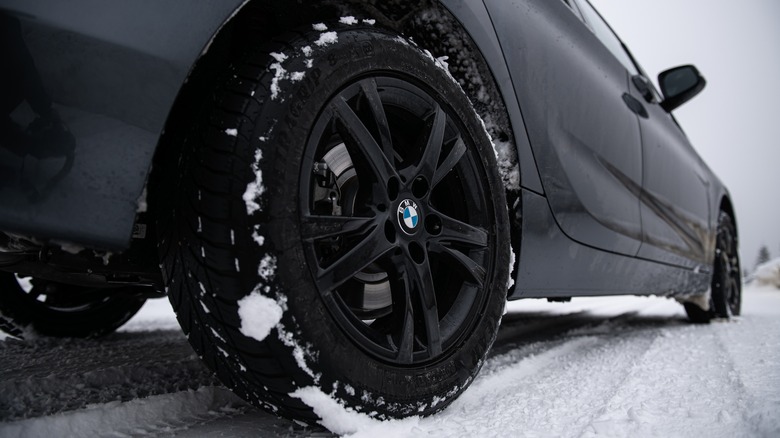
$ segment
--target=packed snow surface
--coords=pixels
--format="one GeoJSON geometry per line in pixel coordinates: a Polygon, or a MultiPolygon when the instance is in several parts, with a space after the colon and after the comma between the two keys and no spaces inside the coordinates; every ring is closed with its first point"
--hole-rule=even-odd
{"type": "Polygon", "coordinates": [[[768,286],[778,288],[780,292],[780,258],[776,258],[758,266],[752,276],[752,280],[761,286],[768,286]]]}
{"type": "MultiPolygon", "coordinates": [[[[530,437],[545,436],[568,437],[624,436],[639,437],[689,437],[780,436],[780,290],[750,286],[744,292],[743,316],[702,326],[687,323],[681,305],[667,299],[624,297],[575,299],[570,303],[548,303],[540,299],[510,302],[493,351],[473,384],[444,411],[431,417],[381,422],[345,407],[314,386],[299,389],[293,394],[323,416],[322,424],[338,434],[357,437],[466,437],[483,436],[530,437]]],[[[176,329],[168,302],[159,300],[151,301],[121,332],[100,340],[70,341],[43,339],[23,343],[9,338],[0,343],[0,436],[129,436],[176,437],[327,436],[323,430],[306,428],[247,406],[215,383],[188,347],[184,338],[176,329]]]]}

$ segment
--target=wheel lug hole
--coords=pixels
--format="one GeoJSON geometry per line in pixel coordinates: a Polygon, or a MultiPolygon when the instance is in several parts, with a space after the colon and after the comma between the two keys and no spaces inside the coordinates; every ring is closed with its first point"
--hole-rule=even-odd
{"type": "Polygon", "coordinates": [[[412,183],[412,194],[419,199],[425,197],[428,193],[429,189],[429,185],[427,181],[424,177],[418,176],[412,183]]]}
{"type": "Polygon", "coordinates": [[[398,197],[400,189],[400,184],[397,178],[391,177],[387,184],[387,190],[388,196],[391,201],[395,201],[398,197]]]}
{"type": "Polygon", "coordinates": [[[387,241],[391,243],[395,243],[396,239],[396,231],[395,227],[392,222],[388,220],[388,221],[385,222],[384,229],[385,234],[387,241]]]}
{"type": "Polygon", "coordinates": [[[438,216],[434,215],[430,215],[425,218],[425,228],[427,232],[431,235],[439,235],[442,230],[442,221],[438,216]]]}
{"type": "Polygon", "coordinates": [[[414,262],[418,264],[422,264],[425,260],[425,252],[420,244],[416,242],[410,242],[408,246],[409,255],[414,262]]]}

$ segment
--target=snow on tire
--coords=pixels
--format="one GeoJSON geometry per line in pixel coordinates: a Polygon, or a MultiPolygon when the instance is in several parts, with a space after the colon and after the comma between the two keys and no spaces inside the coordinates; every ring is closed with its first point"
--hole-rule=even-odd
{"type": "Polygon", "coordinates": [[[250,54],[231,67],[212,96],[210,107],[187,135],[171,216],[161,222],[161,251],[169,294],[180,322],[196,352],[228,387],[250,402],[283,416],[313,424],[320,421],[309,395],[323,394],[343,405],[379,418],[433,414],[447,405],[473,380],[494,340],[505,303],[509,261],[508,219],[503,189],[491,143],[469,101],[455,81],[429,55],[397,35],[363,25],[327,29],[322,26],[250,54]]]}

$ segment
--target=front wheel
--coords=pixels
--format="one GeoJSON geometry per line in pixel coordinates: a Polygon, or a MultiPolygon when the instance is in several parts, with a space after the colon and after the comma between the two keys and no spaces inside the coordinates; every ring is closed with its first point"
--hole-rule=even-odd
{"type": "Polygon", "coordinates": [[[212,105],[188,137],[189,150],[182,161],[178,188],[182,198],[170,218],[161,246],[173,304],[192,345],[225,384],[246,399],[273,412],[312,423],[319,421],[309,397],[323,392],[354,409],[384,418],[434,413],[449,404],[472,381],[495,338],[505,302],[509,262],[508,219],[503,189],[489,136],[458,84],[429,56],[399,36],[368,28],[355,27],[328,33],[311,32],[269,51],[252,54],[231,68],[213,96],[212,105]]]}

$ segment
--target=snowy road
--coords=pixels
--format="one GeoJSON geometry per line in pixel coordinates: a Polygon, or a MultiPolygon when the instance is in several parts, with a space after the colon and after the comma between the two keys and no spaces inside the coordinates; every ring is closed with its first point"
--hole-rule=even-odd
{"type": "MultiPolygon", "coordinates": [[[[564,304],[530,300],[510,303],[494,350],[475,383],[446,410],[436,416],[380,423],[333,406],[326,416],[326,424],[335,431],[374,438],[382,436],[551,436],[574,437],[609,436],[690,437],[780,436],[780,290],[748,288],[745,292],[742,318],[699,327],[687,323],[680,305],[665,299],[623,297],[580,299],[564,304]]],[[[217,384],[193,354],[176,325],[166,301],[152,301],[118,334],[96,341],[56,341],[47,339],[24,343],[13,340],[0,340],[0,437],[29,436],[148,436],[159,437],[328,436],[327,432],[308,430],[250,408],[217,384]]]]}

